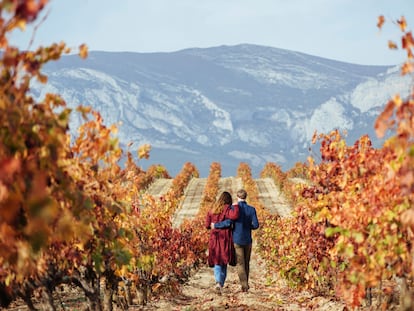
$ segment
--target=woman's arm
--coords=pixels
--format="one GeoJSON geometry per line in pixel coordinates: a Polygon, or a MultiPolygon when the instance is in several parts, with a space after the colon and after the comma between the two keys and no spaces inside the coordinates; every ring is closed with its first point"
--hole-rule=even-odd
{"type": "Polygon", "coordinates": [[[232,205],[230,205],[227,211],[226,215],[226,219],[229,219],[234,220],[238,219],[239,215],[239,206],[236,204],[232,205]]]}
{"type": "Polygon", "coordinates": [[[210,229],[211,227],[211,216],[210,212],[208,212],[206,218],[205,225],[206,229],[210,229]]]}
{"type": "Polygon", "coordinates": [[[214,224],[214,228],[217,229],[222,229],[229,228],[233,225],[233,221],[237,219],[239,216],[239,207],[236,203],[236,205],[232,205],[228,206],[226,212],[225,216],[225,220],[222,221],[214,224]]]}

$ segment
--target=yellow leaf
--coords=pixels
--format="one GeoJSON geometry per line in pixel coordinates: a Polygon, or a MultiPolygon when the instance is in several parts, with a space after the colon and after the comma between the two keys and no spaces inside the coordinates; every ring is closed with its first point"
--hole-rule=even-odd
{"type": "Polygon", "coordinates": [[[84,251],[84,244],[82,243],[77,243],[73,245],[78,249],[82,251],[84,251]]]}
{"type": "Polygon", "coordinates": [[[389,42],[388,40],[388,45],[389,49],[394,49],[394,50],[398,49],[398,47],[396,43],[390,40],[389,42]]]}
{"type": "Polygon", "coordinates": [[[402,98],[398,95],[396,95],[393,97],[393,101],[396,107],[400,107],[403,103],[403,102],[402,98]]]}
{"type": "Polygon", "coordinates": [[[6,284],[4,285],[9,286],[11,282],[14,278],[14,274],[10,273],[6,276],[5,283],[6,284]]]}
{"type": "Polygon", "coordinates": [[[150,158],[149,157],[149,153],[151,149],[151,146],[149,144],[145,144],[141,146],[140,146],[138,150],[138,155],[139,159],[145,158],[146,159],[150,158]]]}
{"type": "Polygon", "coordinates": [[[401,19],[397,21],[398,25],[399,25],[402,32],[405,32],[407,25],[405,17],[403,17],[405,16],[401,17],[401,19]]]}
{"type": "Polygon", "coordinates": [[[88,48],[86,44],[82,44],[81,46],[80,44],[79,51],[79,56],[83,59],[87,58],[88,54],[88,48]]]}
{"type": "Polygon", "coordinates": [[[19,20],[17,23],[17,27],[20,28],[21,31],[25,31],[26,29],[26,21],[23,19],[19,20]]]}
{"type": "Polygon", "coordinates": [[[363,242],[364,240],[364,236],[363,234],[359,232],[355,232],[353,235],[356,243],[360,243],[359,244],[363,242]]]}

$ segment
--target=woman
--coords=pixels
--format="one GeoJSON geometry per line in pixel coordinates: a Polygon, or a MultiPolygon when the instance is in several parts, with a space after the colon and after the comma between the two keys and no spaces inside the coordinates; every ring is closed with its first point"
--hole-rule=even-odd
{"type": "Polygon", "coordinates": [[[227,264],[234,265],[236,264],[236,260],[232,235],[232,230],[231,225],[232,221],[237,219],[239,215],[239,210],[238,205],[232,205],[232,198],[230,192],[224,191],[217,200],[207,215],[205,224],[207,229],[211,229],[210,233],[208,255],[208,263],[210,267],[214,267],[214,275],[216,283],[216,291],[220,294],[225,282],[227,274],[227,264]],[[228,225],[224,228],[218,229],[213,228],[215,223],[224,221],[225,219],[228,225]]]}

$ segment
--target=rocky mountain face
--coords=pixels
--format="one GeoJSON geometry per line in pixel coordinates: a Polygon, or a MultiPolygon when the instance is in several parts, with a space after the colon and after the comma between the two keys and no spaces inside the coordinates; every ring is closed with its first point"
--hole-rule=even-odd
{"type": "MultiPolygon", "coordinates": [[[[368,134],[377,146],[381,145],[374,133],[374,121],[388,100],[397,93],[406,97],[410,87],[410,79],[401,77],[398,67],[356,65],[322,58],[286,50],[256,45],[239,45],[197,49],[189,49],[167,53],[91,52],[85,61],[74,55],[64,57],[57,62],[48,64],[44,71],[50,79],[46,85],[32,84],[32,93],[41,100],[47,92],[59,93],[69,106],[88,105],[99,111],[107,125],[118,124],[120,142],[125,145],[132,141],[135,148],[144,143],[152,144],[150,160],[140,160],[139,165],[145,168],[154,163],[163,164],[172,176],[179,172],[185,162],[194,162],[203,177],[208,175],[210,164],[215,161],[222,163],[222,176],[234,176],[240,162],[248,162],[254,175],[258,174],[266,162],[276,162],[286,171],[297,162],[304,162],[310,153],[317,154],[319,148],[310,143],[314,131],[326,133],[336,128],[347,132],[348,143],[352,143],[362,135],[368,134]]],[[[74,113],[71,122],[71,132],[76,136],[76,129],[82,120],[74,113]]]]}

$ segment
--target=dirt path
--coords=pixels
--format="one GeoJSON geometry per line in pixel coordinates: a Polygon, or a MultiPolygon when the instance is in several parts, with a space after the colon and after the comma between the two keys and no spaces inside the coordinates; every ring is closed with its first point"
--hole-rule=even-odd
{"type": "MultiPolygon", "coordinates": [[[[306,293],[296,293],[290,290],[281,280],[277,280],[266,272],[265,263],[260,259],[254,247],[251,262],[250,288],[248,293],[243,293],[240,287],[237,274],[234,267],[229,266],[227,279],[222,296],[214,292],[214,278],[212,269],[206,265],[198,270],[182,288],[182,293],[173,297],[165,297],[156,301],[150,301],[147,306],[130,310],[183,310],[187,311],[204,310],[259,310],[263,311],[272,310],[282,310],[291,311],[306,310],[333,311],[345,310],[342,305],[322,297],[313,298],[306,293]]],[[[273,213],[277,213],[286,218],[290,215],[290,208],[271,179],[256,179],[260,195],[259,200],[273,213]]],[[[185,194],[185,199],[175,217],[174,226],[178,226],[184,218],[196,215],[206,181],[202,179],[192,179],[185,194]]],[[[236,192],[241,186],[241,179],[229,177],[220,179],[219,184],[219,193],[225,190],[230,192],[235,197],[236,192]]]]}
{"type": "Polygon", "coordinates": [[[214,292],[214,278],[212,269],[208,267],[204,267],[198,270],[182,288],[182,293],[174,297],[166,298],[151,302],[146,306],[137,310],[184,310],[188,311],[197,310],[261,310],[265,311],[270,310],[291,310],[301,310],[300,305],[292,306],[288,309],[280,309],[284,304],[282,295],[278,293],[280,288],[276,285],[266,286],[266,276],[261,274],[264,269],[263,264],[259,262],[257,256],[253,252],[251,264],[251,274],[250,289],[248,293],[241,292],[236,271],[234,267],[228,266],[228,276],[221,296],[214,292]]]}
{"type": "Polygon", "coordinates": [[[344,310],[343,306],[337,303],[322,297],[318,297],[314,298],[304,293],[297,294],[292,291],[280,281],[270,283],[270,275],[266,274],[264,262],[262,262],[255,251],[253,251],[251,263],[250,287],[249,292],[245,293],[241,291],[236,271],[234,267],[229,266],[227,279],[221,296],[214,292],[214,278],[212,269],[207,267],[200,268],[182,288],[182,293],[174,297],[164,298],[157,301],[151,301],[147,306],[130,310],[141,310],[145,311],[156,310],[181,311],[210,310],[232,310],[245,311],[249,310],[256,311],[282,310],[291,311],[307,310],[330,311],[335,311],[344,310]]]}

